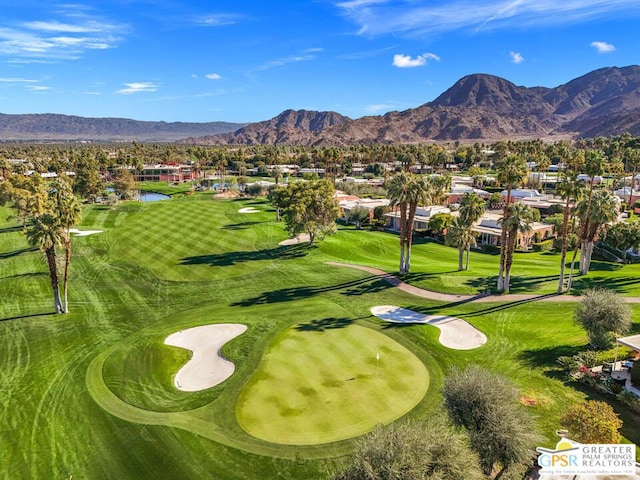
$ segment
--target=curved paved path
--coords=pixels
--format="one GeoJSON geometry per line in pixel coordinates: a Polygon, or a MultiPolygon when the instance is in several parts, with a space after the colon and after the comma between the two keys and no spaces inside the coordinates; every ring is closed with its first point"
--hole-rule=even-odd
{"type": "MultiPolygon", "coordinates": [[[[499,295],[493,294],[459,295],[436,292],[410,285],[390,274],[381,270],[375,268],[359,265],[334,262],[324,262],[329,265],[334,266],[351,268],[363,271],[379,277],[395,287],[407,293],[420,297],[438,301],[449,302],[458,302],[462,303],[473,302],[491,303],[502,302],[519,302],[540,301],[563,302],[578,302],[582,300],[581,296],[554,293],[538,295],[530,294],[509,294],[499,295]]],[[[622,297],[626,303],[640,303],[640,297],[622,297]]]]}

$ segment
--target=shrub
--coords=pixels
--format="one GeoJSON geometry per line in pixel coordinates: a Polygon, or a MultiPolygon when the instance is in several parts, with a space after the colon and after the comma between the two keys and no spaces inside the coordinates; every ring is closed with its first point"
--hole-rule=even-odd
{"type": "Polygon", "coordinates": [[[569,430],[570,438],[580,443],[595,444],[615,444],[620,442],[621,438],[619,431],[622,426],[622,422],[609,404],[601,401],[587,401],[574,404],[566,411],[561,420],[561,424],[569,430]]]}
{"type": "Polygon", "coordinates": [[[493,254],[497,254],[500,253],[500,247],[499,247],[495,245],[488,244],[484,244],[482,245],[481,246],[481,251],[485,253],[493,254]]]}
{"type": "Polygon", "coordinates": [[[599,362],[599,357],[597,352],[592,350],[588,350],[583,352],[579,352],[575,357],[581,364],[589,368],[596,366],[599,362]]]}
{"type": "MultiPolygon", "coordinates": [[[[573,233],[568,233],[567,238],[567,251],[573,251],[579,243],[579,236],[573,233]]],[[[562,247],[562,240],[559,236],[558,238],[553,239],[553,249],[557,251],[561,251],[562,247]]]]}
{"type": "Polygon", "coordinates": [[[578,305],[575,312],[574,320],[576,324],[582,326],[587,332],[591,346],[601,350],[609,348],[616,335],[626,334],[631,329],[631,310],[628,304],[624,303],[623,299],[611,290],[597,288],[586,290],[582,300],[578,305]]]}
{"type": "Polygon", "coordinates": [[[554,243],[553,239],[549,239],[538,243],[534,243],[532,246],[533,251],[536,252],[543,252],[550,251],[554,248],[554,243]]]}
{"type": "Polygon", "coordinates": [[[257,183],[253,183],[246,188],[246,193],[251,196],[257,196],[261,195],[263,190],[261,185],[257,183]]]}
{"type": "Polygon", "coordinates": [[[489,207],[493,209],[498,208],[502,205],[503,201],[503,200],[502,196],[500,192],[494,192],[489,196],[488,203],[489,207]]]}
{"type": "Polygon", "coordinates": [[[563,211],[563,206],[559,204],[551,204],[547,210],[547,213],[550,215],[558,214],[559,213],[561,214],[563,211]]]}

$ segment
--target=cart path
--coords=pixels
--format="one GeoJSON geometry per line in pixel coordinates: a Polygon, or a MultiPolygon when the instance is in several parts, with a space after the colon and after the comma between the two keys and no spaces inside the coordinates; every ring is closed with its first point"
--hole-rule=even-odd
{"type": "MultiPolygon", "coordinates": [[[[578,302],[582,300],[581,296],[554,293],[537,295],[533,294],[505,294],[501,295],[491,294],[461,295],[442,293],[428,290],[407,284],[398,278],[382,270],[370,267],[359,265],[335,262],[325,262],[325,264],[333,266],[351,268],[363,271],[379,277],[395,287],[407,293],[427,299],[445,302],[458,302],[462,303],[475,302],[483,303],[514,302],[546,301],[553,302],[578,302]]],[[[626,303],[640,303],[640,297],[622,297],[626,303]]]]}

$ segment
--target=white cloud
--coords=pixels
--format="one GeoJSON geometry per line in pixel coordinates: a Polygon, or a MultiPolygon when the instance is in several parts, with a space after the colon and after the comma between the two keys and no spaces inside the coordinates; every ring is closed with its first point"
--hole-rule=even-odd
{"type": "Polygon", "coordinates": [[[222,76],[216,73],[210,73],[205,75],[207,79],[214,80],[218,80],[222,79],[222,76]]]}
{"type": "Polygon", "coordinates": [[[88,50],[100,50],[116,47],[122,36],[128,29],[126,25],[109,22],[87,13],[86,9],[72,5],[67,5],[67,9],[57,14],[60,18],[48,20],[36,20],[28,22],[15,22],[11,24],[5,23],[0,29],[0,56],[12,57],[8,62],[15,63],[25,63],[48,62],[81,58],[84,52],[88,50]]]}
{"type": "Polygon", "coordinates": [[[317,58],[317,56],[313,54],[305,54],[301,55],[294,55],[287,57],[285,57],[271,61],[257,67],[252,71],[262,71],[287,65],[287,64],[313,60],[317,58]]]}
{"type": "Polygon", "coordinates": [[[615,46],[609,43],[600,41],[594,41],[589,45],[595,48],[598,52],[599,53],[608,53],[612,52],[616,50],[615,46]]]}
{"type": "Polygon", "coordinates": [[[512,63],[519,64],[523,62],[524,60],[524,58],[520,53],[512,51],[511,50],[510,55],[512,63]]]}
{"type": "Polygon", "coordinates": [[[560,2],[556,0],[487,0],[483,2],[472,0],[414,0],[401,2],[365,0],[354,0],[334,3],[343,15],[359,27],[358,34],[372,36],[399,34],[410,36],[423,36],[456,30],[465,30],[474,31],[518,27],[547,27],[551,25],[580,23],[600,18],[627,18],[640,16],[640,3],[636,0],[568,0],[560,2]]]}
{"type": "Polygon", "coordinates": [[[214,27],[230,25],[236,24],[239,20],[243,18],[241,15],[229,13],[218,13],[214,14],[206,15],[196,19],[195,23],[201,26],[208,27],[214,27]]]}
{"type": "Polygon", "coordinates": [[[121,94],[133,94],[143,92],[156,92],[158,88],[157,84],[150,82],[134,82],[132,83],[127,83],[123,84],[127,87],[117,91],[116,93],[121,94]]]}
{"type": "Polygon", "coordinates": [[[426,53],[413,58],[411,56],[400,54],[394,54],[392,65],[399,68],[410,68],[423,66],[427,64],[428,60],[434,60],[439,61],[440,59],[438,56],[432,53],[426,53]]]}
{"type": "Polygon", "coordinates": [[[27,85],[26,89],[27,88],[33,91],[44,91],[51,90],[51,87],[47,86],[37,85],[27,85]]]}
{"type": "Polygon", "coordinates": [[[11,77],[0,77],[0,83],[39,83],[39,80],[27,79],[23,78],[11,77]]]}
{"type": "Polygon", "coordinates": [[[49,32],[68,33],[78,33],[99,32],[105,29],[93,21],[93,25],[87,24],[82,25],[78,24],[77,25],[64,23],[56,21],[34,21],[21,24],[25,27],[30,30],[49,32]]]}

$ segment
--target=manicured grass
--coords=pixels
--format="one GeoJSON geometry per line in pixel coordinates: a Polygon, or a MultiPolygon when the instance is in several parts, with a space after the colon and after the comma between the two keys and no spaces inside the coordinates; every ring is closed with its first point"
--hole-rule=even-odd
{"type": "MultiPolygon", "coordinates": [[[[115,207],[87,206],[81,227],[105,230],[101,235],[74,238],[69,315],[54,315],[47,270],[41,254],[27,247],[19,225],[5,219],[10,211],[0,207],[0,441],[0,472],[11,478],[219,478],[323,478],[326,470],[353,448],[353,439],[317,445],[294,446],[272,443],[245,433],[236,419],[238,400],[251,384],[254,373],[264,370],[263,359],[295,325],[324,324],[334,318],[385,336],[411,351],[430,370],[428,391],[406,417],[421,418],[441,411],[439,390],[449,369],[475,363],[503,373],[514,380],[524,395],[537,400],[530,408],[552,447],[560,415],[570,402],[589,396],[565,382],[556,369],[555,358],[585,349],[586,335],[571,322],[574,305],[562,303],[442,304],[410,296],[363,272],[324,265],[327,260],[351,261],[393,271],[397,269],[398,240],[395,235],[344,228],[315,247],[281,248],[277,242],[287,237],[268,204],[259,200],[215,201],[209,193],[197,194],[154,203],[126,202],[115,207]],[[209,391],[188,395],[173,389],[169,381],[185,355],[161,345],[166,336],[183,328],[217,322],[244,323],[249,330],[225,346],[224,354],[238,366],[233,376],[209,391]],[[476,350],[454,351],[439,345],[437,328],[421,325],[405,326],[385,325],[369,313],[370,306],[391,304],[426,313],[442,313],[466,319],[489,337],[486,345],[476,350]],[[261,213],[240,215],[239,208],[253,206],[261,213]]],[[[456,274],[457,251],[426,242],[415,246],[413,256],[414,284],[461,292],[479,288],[469,282],[479,282],[496,271],[497,256],[472,255],[470,272],[456,274]]],[[[594,279],[632,295],[638,291],[636,265],[593,272],[580,281],[594,279]]],[[[519,281],[535,285],[536,278],[555,274],[555,257],[531,254],[530,276],[519,281]]],[[[625,422],[623,433],[631,442],[640,443],[640,419],[615,403],[625,422]]],[[[524,273],[525,262],[518,256],[513,267],[516,275],[524,273]]],[[[634,305],[635,333],[640,333],[640,310],[634,305]]],[[[349,328],[330,331],[339,334],[349,328]]]]}
{"type": "Polygon", "coordinates": [[[140,190],[158,193],[171,196],[179,196],[193,193],[192,183],[188,182],[180,183],[156,182],[148,182],[138,182],[136,185],[140,190]]]}
{"type": "MultiPolygon", "coordinates": [[[[416,240],[412,250],[412,272],[405,280],[417,286],[436,291],[463,294],[471,294],[483,292],[496,287],[499,258],[497,254],[471,252],[469,271],[457,271],[458,259],[457,249],[446,247],[430,240],[416,240]]],[[[399,239],[396,235],[384,232],[357,231],[352,227],[343,227],[340,235],[328,238],[323,245],[323,254],[330,255],[332,260],[345,261],[381,268],[389,272],[398,272],[399,239]]],[[[511,293],[534,293],[541,294],[554,293],[557,288],[561,255],[548,252],[516,252],[512,269],[511,293]]],[[[626,265],[612,263],[594,259],[588,276],[579,276],[577,270],[577,260],[572,292],[578,294],[588,288],[604,284],[623,295],[640,296],[640,264],[626,265]]],[[[567,268],[570,264],[572,251],[567,258],[567,268]]]]}
{"type": "Polygon", "coordinates": [[[261,439],[277,443],[296,445],[326,443],[353,437],[368,432],[378,424],[386,424],[409,412],[425,395],[429,382],[428,371],[422,362],[407,349],[385,335],[364,327],[354,325],[347,319],[329,319],[325,321],[299,324],[280,335],[266,352],[260,365],[238,398],[237,415],[239,423],[245,431],[261,439]]]}

